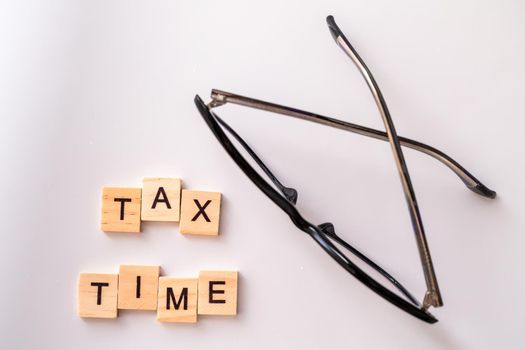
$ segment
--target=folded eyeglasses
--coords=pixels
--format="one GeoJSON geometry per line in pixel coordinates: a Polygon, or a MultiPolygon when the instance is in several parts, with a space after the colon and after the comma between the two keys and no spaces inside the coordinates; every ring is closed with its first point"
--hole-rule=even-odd
{"type": "Polygon", "coordinates": [[[211,102],[206,105],[198,95],[194,99],[197,108],[211,130],[228,154],[257,187],[287,214],[298,228],[309,235],[343,268],[377,294],[406,312],[428,323],[434,323],[438,320],[428,311],[430,307],[439,307],[443,304],[414,190],[410,178],[401,146],[411,148],[433,157],[451,169],[464,183],[468,188],[477,194],[489,198],[495,198],[496,193],[485,186],[455,160],[439,150],[423,143],[398,136],[384,98],[372,74],[362,59],[339,28],[332,16],[327,16],[327,23],[331,34],[337,44],[352,60],[363,76],[377,104],[386,132],[297,109],[213,89],[211,93],[211,102]],[[212,109],[230,103],[272,112],[313,122],[389,142],[395,159],[405,196],[417,244],[426,284],[426,291],[421,303],[399,282],[385,270],[336,234],[333,223],[325,223],[316,225],[309,222],[296,210],[297,191],[290,187],[284,186],[243,139],[224,121],[212,109]],[[399,293],[395,293],[362,270],[343,253],[343,247],[381,275],[395,287],[399,293]],[[274,186],[264,179],[241,154],[231,141],[226,132],[232,136],[245,150],[268,177],[274,186]]]}

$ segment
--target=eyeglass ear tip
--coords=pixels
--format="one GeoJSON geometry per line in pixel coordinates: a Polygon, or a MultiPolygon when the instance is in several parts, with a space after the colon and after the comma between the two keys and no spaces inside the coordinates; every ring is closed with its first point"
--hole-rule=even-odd
{"type": "Polygon", "coordinates": [[[326,21],[330,31],[330,33],[335,41],[336,40],[341,34],[341,32],[337,25],[333,16],[332,15],[328,15],[330,16],[327,16],[326,21]]]}
{"type": "Polygon", "coordinates": [[[490,189],[484,185],[482,184],[478,184],[475,186],[469,187],[472,191],[482,196],[492,199],[496,198],[497,194],[496,192],[490,189]]]}

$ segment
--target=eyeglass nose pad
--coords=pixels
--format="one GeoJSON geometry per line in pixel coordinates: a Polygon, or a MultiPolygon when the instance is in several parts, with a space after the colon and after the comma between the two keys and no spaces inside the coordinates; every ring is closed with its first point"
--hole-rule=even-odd
{"type": "Polygon", "coordinates": [[[294,189],[293,188],[283,187],[282,190],[283,193],[287,199],[289,201],[295,205],[297,201],[298,196],[298,192],[294,189]]]}
{"type": "Polygon", "coordinates": [[[330,236],[336,236],[335,229],[334,225],[332,223],[328,222],[327,222],[319,225],[318,226],[323,232],[330,236]]]}

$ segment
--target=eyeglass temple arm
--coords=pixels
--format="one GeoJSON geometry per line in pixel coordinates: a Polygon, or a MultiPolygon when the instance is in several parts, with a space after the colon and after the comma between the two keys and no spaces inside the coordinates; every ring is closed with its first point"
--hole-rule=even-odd
{"type": "Polygon", "coordinates": [[[371,72],[359,55],[339,28],[332,16],[327,16],[327,23],[331,34],[338,45],[352,60],[361,73],[367,84],[373,96],[383,121],[394,157],[404,192],[418,248],[427,288],[422,304],[424,309],[426,309],[431,306],[438,307],[443,305],[442,299],[434,269],[417,201],[409,173],[395,128],[392,118],[380,89],[371,72]]]}
{"type": "MultiPolygon", "coordinates": [[[[271,112],[325,125],[383,141],[388,141],[387,133],[379,130],[347,122],[301,110],[236,94],[215,89],[213,89],[211,95],[212,100],[210,107],[217,107],[229,103],[271,112]]],[[[438,160],[454,172],[470,190],[479,195],[489,198],[496,198],[496,192],[488,188],[476,178],[459,163],[443,152],[433,147],[411,139],[400,136],[398,138],[401,145],[418,151],[426,154],[438,160]]]]}

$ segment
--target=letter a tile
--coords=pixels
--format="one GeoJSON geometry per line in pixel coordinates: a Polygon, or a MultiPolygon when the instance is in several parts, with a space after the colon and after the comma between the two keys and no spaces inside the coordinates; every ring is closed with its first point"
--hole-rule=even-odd
{"type": "Polygon", "coordinates": [[[186,190],[182,190],[180,227],[180,232],[184,234],[207,235],[219,235],[219,226],[221,199],[221,193],[217,192],[210,192],[186,190]]]}
{"type": "Polygon", "coordinates": [[[106,232],[140,232],[141,226],[140,210],[141,204],[141,196],[142,190],[139,188],[103,188],[102,201],[101,229],[106,232]]]}
{"type": "Polygon", "coordinates": [[[197,322],[197,301],[198,279],[191,279],[164,277],[160,277],[159,280],[158,306],[157,311],[157,319],[161,322],[193,323],[197,322]]]}
{"type": "Polygon", "coordinates": [[[178,222],[180,214],[181,180],[177,178],[143,178],[141,217],[143,221],[163,221],[178,222]]]}
{"type": "Polygon", "coordinates": [[[116,318],[118,313],[117,306],[118,274],[105,274],[81,273],[79,277],[78,286],[78,316],[86,318],[116,318]]]}

